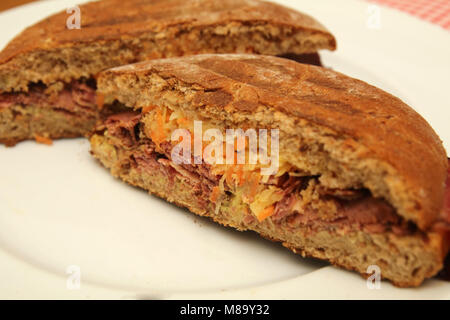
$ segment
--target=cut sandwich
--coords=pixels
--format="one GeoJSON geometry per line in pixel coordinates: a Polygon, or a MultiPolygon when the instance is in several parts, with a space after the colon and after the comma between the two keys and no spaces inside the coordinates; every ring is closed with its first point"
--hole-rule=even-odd
{"type": "Polygon", "coordinates": [[[0,54],[0,142],[11,145],[19,141],[40,136],[47,138],[74,137],[84,135],[92,129],[99,115],[95,93],[95,77],[98,72],[113,67],[149,59],[206,53],[222,53],[247,52],[270,55],[282,55],[312,63],[321,63],[316,52],[321,49],[335,50],[336,44],[334,37],[318,22],[309,16],[273,3],[256,0],[198,0],[194,1],[176,0],[103,0],[80,5],[81,29],[67,29],[67,22],[72,19],[66,11],[54,15],[28,28],[11,41],[0,54]]]}
{"type": "Polygon", "coordinates": [[[397,286],[417,286],[440,270],[448,250],[449,206],[443,207],[448,164],[445,151],[438,137],[424,119],[400,100],[385,92],[363,82],[324,68],[307,65],[276,57],[239,54],[221,55],[207,55],[155,60],[115,68],[101,73],[98,79],[98,91],[106,105],[113,105],[124,110],[105,118],[90,138],[92,154],[117,177],[199,215],[209,217],[221,224],[241,230],[252,230],[264,237],[279,242],[299,254],[327,260],[335,265],[364,274],[371,272],[369,267],[375,265],[381,269],[381,277],[391,280],[397,286]],[[231,146],[231,160],[245,154],[245,162],[205,161],[216,154],[204,144],[200,147],[202,161],[198,161],[194,146],[187,158],[183,150],[199,141],[195,136],[199,123],[204,131],[211,128],[226,136],[226,129],[266,130],[271,144],[258,143],[270,156],[270,162],[250,164],[250,138],[241,143],[216,138],[208,140],[223,143],[216,155],[229,156],[224,150],[231,146]],[[278,129],[278,158],[272,156],[275,135],[278,129]],[[273,165],[277,160],[277,170],[263,170],[273,165]]]}

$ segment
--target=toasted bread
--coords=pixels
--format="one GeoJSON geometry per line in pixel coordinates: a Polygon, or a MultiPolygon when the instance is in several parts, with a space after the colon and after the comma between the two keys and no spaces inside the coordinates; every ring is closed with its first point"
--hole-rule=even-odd
{"type": "Polygon", "coordinates": [[[285,55],[320,64],[317,51],[321,49],[335,50],[336,40],[319,22],[307,15],[273,3],[256,0],[197,0],[193,1],[175,0],[103,0],[80,5],[81,24],[79,29],[67,29],[66,22],[71,16],[64,11],[54,15],[26,29],[9,43],[0,54],[0,142],[12,145],[21,140],[32,139],[36,135],[57,138],[87,135],[99,114],[94,100],[80,105],[74,96],[71,102],[66,97],[71,95],[73,87],[90,83],[86,95],[94,96],[88,91],[95,91],[95,75],[104,69],[148,59],[206,53],[223,53],[246,52],[274,55],[285,55]],[[32,93],[32,99],[19,99],[15,95],[32,93]],[[77,107],[90,110],[87,119],[84,110],[79,111],[77,107]],[[80,125],[82,118],[87,120],[80,125]]]}
{"type": "Polygon", "coordinates": [[[334,264],[366,274],[370,264],[381,267],[381,276],[400,286],[415,286],[440,271],[448,246],[448,227],[436,228],[441,219],[448,165],[446,153],[438,136],[423,118],[399,99],[366,83],[327,69],[298,63],[275,57],[240,54],[204,55],[147,61],[102,72],[97,79],[98,90],[107,105],[117,103],[129,108],[128,112],[106,118],[91,138],[92,152],[115,176],[201,215],[207,216],[222,224],[242,230],[253,230],[268,238],[279,241],[296,252],[328,260],[334,264]],[[279,130],[279,172],[267,179],[261,178],[252,166],[186,165],[174,164],[172,153],[175,142],[171,140],[170,131],[182,127],[192,132],[193,120],[201,120],[205,127],[218,128],[222,133],[228,128],[270,128],[279,130]],[[256,190],[256,194],[248,193],[248,188],[256,190]]]}

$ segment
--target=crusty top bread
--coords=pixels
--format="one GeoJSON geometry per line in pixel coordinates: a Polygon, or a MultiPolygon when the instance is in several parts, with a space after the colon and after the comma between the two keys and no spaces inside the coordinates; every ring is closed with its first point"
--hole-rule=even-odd
{"type": "Polygon", "coordinates": [[[179,107],[192,112],[200,119],[212,119],[231,127],[267,127],[280,129],[280,155],[298,168],[312,174],[320,174],[321,183],[329,187],[368,188],[375,197],[383,197],[393,205],[399,214],[425,231],[435,221],[443,205],[444,187],[447,171],[446,153],[438,136],[423,118],[399,99],[366,83],[327,69],[298,63],[280,58],[265,56],[229,54],[223,55],[201,55],[189,57],[155,60],[115,68],[101,73],[98,79],[98,89],[107,103],[116,98],[126,105],[137,108],[145,106],[151,101],[179,107]],[[126,84],[128,90],[118,90],[126,84]]]}
{"type": "Polygon", "coordinates": [[[105,0],[81,5],[81,29],[67,30],[66,21],[70,15],[64,11],[54,15],[28,28],[10,42],[0,54],[0,91],[27,90],[27,83],[41,81],[47,84],[59,80],[67,81],[73,78],[88,77],[106,68],[147,59],[200,53],[227,52],[251,52],[274,55],[290,53],[298,54],[315,52],[319,49],[335,50],[336,44],[334,37],[318,22],[309,16],[276,4],[255,0],[197,0],[193,1],[179,0],[105,0]],[[225,41],[229,47],[224,46],[225,41]]]}

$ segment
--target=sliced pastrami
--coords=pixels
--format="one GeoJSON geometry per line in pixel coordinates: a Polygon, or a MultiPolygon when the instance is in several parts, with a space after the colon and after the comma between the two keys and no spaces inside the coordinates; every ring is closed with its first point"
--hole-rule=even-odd
{"type": "Polygon", "coordinates": [[[105,122],[105,126],[108,131],[109,135],[114,137],[121,141],[122,145],[129,148],[135,145],[139,138],[139,131],[137,127],[141,118],[141,114],[137,112],[125,112],[112,115],[107,118],[105,122]]]}
{"type": "Polygon", "coordinates": [[[78,105],[82,107],[91,108],[96,106],[96,94],[95,89],[89,86],[85,83],[77,82],[76,81],[72,83],[71,88],[71,97],[73,102],[78,105]]]}
{"type": "MultiPolygon", "coordinates": [[[[409,232],[409,226],[396,214],[395,209],[384,200],[372,197],[368,190],[335,189],[327,189],[318,185],[319,200],[331,200],[335,202],[337,213],[325,219],[311,207],[299,208],[295,205],[301,200],[301,190],[305,189],[310,181],[318,178],[313,176],[296,177],[285,174],[275,179],[269,179],[269,184],[274,184],[283,191],[284,195],[282,199],[275,204],[274,214],[270,218],[274,223],[279,224],[299,225],[332,226],[351,229],[358,228],[365,231],[377,233],[391,230],[395,233],[400,234],[409,232]]],[[[187,182],[192,188],[195,194],[200,196],[205,209],[208,205],[209,197],[213,188],[219,185],[220,176],[212,174],[208,164],[176,164],[171,161],[171,153],[173,146],[170,142],[162,142],[157,149],[150,139],[139,140],[139,124],[141,117],[139,112],[123,112],[108,117],[104,125],[108,131],[108,135],[118,139],[118,143],[130,150],[133,161],[138,169],[150,171],[161,170],[171,182],[176,177],[187,182]]]]}
{"type": "Polygon", "coordinates": [[[28,92],[24,92],[14,93],[15,92],[0,93],[0,108],[7,108],[16,105],[21,105],[25,106],[29,105],[54,108],[63,110],[74,113],[82,112],[83,113],[96,113],[96,95],[94,87],[79,81],[74,81],[69,84],[65,84],[63,89],[57,92],[51,93],[46,93],[47,87],[43,85],[38,84],[31,86],[28,92]]]}

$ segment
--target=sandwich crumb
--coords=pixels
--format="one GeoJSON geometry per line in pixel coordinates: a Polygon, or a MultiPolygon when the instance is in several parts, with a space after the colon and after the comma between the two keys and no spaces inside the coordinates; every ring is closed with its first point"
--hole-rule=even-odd
{"type": "Polygon", "coordinates": [[[35,141],[38,143],[47,145],[51,145],[53,144],[53,140],[49,138],[42,136],[40,136],[36,134],[34,137],[35,137],[35,141]]]}

